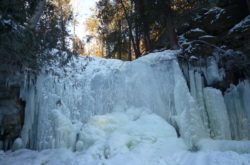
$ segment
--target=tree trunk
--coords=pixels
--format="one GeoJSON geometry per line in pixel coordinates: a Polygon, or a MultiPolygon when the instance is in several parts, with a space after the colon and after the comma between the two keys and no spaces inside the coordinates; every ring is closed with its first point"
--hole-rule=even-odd
{"type": "Polygon", "coordinates": [[[248,14],[250,14],[250,0],[246,0],[246,1],[248,8],[248,14]]]}
{"type": "Polygon", "coordinates": [[[179,44],[178,43],[177,37],[174,26],[172,20],[172,18],[170,14],[168,14],[166,18],[167,20],[167,35],[169,39],[170,47],[170,49],[176,50],[180,48],[179,44]]]}
{"type": "Polygon", "coordinates": [[[145,30],[143,30],[144,42],[145,47],[146,51],[146,53],[151,51],[151,44],[149,32],[147,25],[146,27],[145,25],[143,29],[145,30]]]}
{"type": "Polygon", "coordinates": [[[150,30],[149,25],[147,19],[145,15],[145,11],[144,8],[145,6],[143,0],[139,0],[135,1],[135,9],[139,14],[140,18],[140,22],[143,24],[142,28],[143,34],[143,38],[144,44],[146,51],[147,52],[151,51],[151,47],[150,34],[150,30]]]}
{"type": "Polygon", "coordinates": [[[39,21],[41,16],[42,16],[44,10],[46,5],[46,0],[40,0],[36,7],[35,12],[29,21],[28,26],[30,29],[34,29],[39,21]]]}
{"type": "Polygon", "coordinates": [[[62,45],[60,46],[62,46],[62,50],[66,50],[66,46],[65,35],[66,37],[65,33],[66,29],[64,20],[63,15],[63,11],[62,4],[60,9],[61,11],[60,10],[61,14],[60,17],[61,31],[62,31],[61,40],[62,45]]]}
{"type": "Polygon", "coordinates": [[[102,35],[102,43],[101,41],[102,49],[102,58],[106,57],[105,56],[104,53],[104,49],[105,47],[104,42],[105,42],[103,38],[105,37],[102,35]]]}
{"type": "Polygon", "coordinates": [[[121,59],[122,57],[122,53],[121,46],[122,48],[121,44],[122,46],[121,39],[121,20],[119,20],[118,23],[119,30],[118,35],[118,57],[116,58],[121,59]]]}
{"type": "Polygon", "coordinates": [[[137,57],[138,59],[141,55],[140,51],[140,47],[138,43],[140,42],[136,42],[133,35],[132,34],[132,29],[130,28],[129,36],[131,39],[134,51],[136,59],[137,57]]]}
{"type": "Polygon", "coordinates": [[[128,61],[132,61],[131,47],[131,38],[129,36],[128,49],[128,61]]]}
{"type": "Polygon", "coordinates": [[[125,16],[128,26],[129,33],[129,37],[131,38],[132,43],[136,58],[140,57],[141,53],[140,54],[140,49],[137,48],[134,36],[133,37],[132,27],[131,23],[129,19],[128,14],[122,0],[120,0],[120,2],[124,11],[125,16]]]}
{"type": "Polygon", "coordinates": [[[168,1],[161,5],[165,6],[165,10],[163,9],[165,12],[166,18],[166,22],[167,28],[166,30],[169,41],[170,47],[170,49],[176,50],[180,48],[179,44],[178,43],[177,37],[174,26],[172,18],[171,6],[170,1],[168,1]]]}
{"type": "Polygon", "coordinates": [[[76,21],[74,17],[73,20],[73,53],[77,53],[77,50],[76,45],[77,47],[76,42],[76,21]]]}
{"type": "Polygon", "coordinates": [[[135,30],[135,46],[138,51],[138,52],[139,53],[135,54],[136,58],[139,58],[141,56],[140,45],[140,33],[138,25],[136,25],[135,30]]]}

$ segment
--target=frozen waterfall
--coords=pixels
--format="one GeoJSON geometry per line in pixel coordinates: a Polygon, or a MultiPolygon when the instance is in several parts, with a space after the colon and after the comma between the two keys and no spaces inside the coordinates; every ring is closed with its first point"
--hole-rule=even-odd
{"type": "MultiPolygon", "coordinates": [[[[212,88],[204,88],[200,74],[191,70],[189,71],[190,77],[190,93],[185,79],[179,66],[176,56],[179,52],[167,50],[163,52],[155,53],[150,54],[132,62],[123,62],[119,60],[110,60],[94,57],[82,57],[76,58],[64,69],[47,67],[43,71],[38,77],[35,85],[28,88],[24,86],[21,96],[27,102],[25,113],[25,123],[22,132],[22,142],[25,147],[39,150],[51,148],[69,148],[74,150],[84,143],[80,141],[84,124],[89,120],[91,116],[104,114],[114,112],[125,112],[130,109],[138,109],[156,114],[167,120],[176,130],[184,140],[187,146],[190,148],[194,147],[199,140],[212,138],[215,139],[231,139],[231,130],[233,130],[233,136],[237,128],[231,129],[235,122],[229,114],[227,110],[234,111],[225,105],[223,96],[220,91],[212,88]]],[[[236,95],[236,88],[232,92],[225,95],[227,106],[230,105],[228,95],[236,95]]],[[[246,102],[243,112],[248,114],[249,107],[246,102]]]]}
{"type": "Polygon", "coordinates": [[[91,116],[96,115],[105,114],[111,112],[122,112],[128,109],[141,109],[155,113],[168,121],[179,130],[180,135],[184,137],[186,143],[191,147],[197,139],[209,137],[201,119],[195,100],[191,96],[175,56],[179,52],[173,51],[166,51],[164,52],[151,54],[132,62],[124,62],[117,60],[108,60],[99,58],[89,57],[84,58],[80,57],[71,63],[69,67],[65,69],[52,70],[48,68],[38,77],[37,82],[32,88],[24,89],[21,97],[27,101],[25,115],[25,124],[22,133],[22,138],[23,142],[26,147],[40,150],[48,148],[57,148],[64,147],[74,149],[81,131],[83,125],[91,116]]]}
{"type": "MultiPolygon", "coordinates": [[[[75,58],[63,68],[46,66],[33,85],[27,77],[21,92],[21,98],[26,101],[24,126],[20,138],[17,138],[12,147],[15,152],[0,153],[0,164],[35,164],[39,165],[48,162],[48,164],[100,164],[139,164],[158,165],[177,164],[186,165],[188,161],[191,165],[210,164],[246,164],[250,162],[249,155],[250,150],[249,131],[249,101],[250,85],[248,80],[242,82],[237,86],[233,86],[224,93],[217,89],[204,86],[204,78],[199,69],[191,67],[187,70],[181,70],[177,58],[179,51],[167,51],[152,53],[131,62],[125,62],[118,60],[105,59],[94,57],[79,57],[75,58]],[[184,78],[183,73],[188,74],[188,80],[184,78]],[[26,150],[22,148],[34,149],[39,151],[26,150]],[[189,152],[198,150],[201,152],[189,152]]],[[[219,70],[214,60],[208,69],[203,69],[205,78],[209,78],[209,82],[218,81],[219,70]]]]}

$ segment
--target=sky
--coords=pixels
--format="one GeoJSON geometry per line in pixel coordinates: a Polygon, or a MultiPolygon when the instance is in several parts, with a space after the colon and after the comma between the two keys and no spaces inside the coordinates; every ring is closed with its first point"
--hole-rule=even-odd
{"type": "Polygon", "coordinates": [[[99,0],[73,0],[71,1],[74,13],[77,13],[78,16],[76,18],[79,23],[76,28],[76,34],[81,40],[86,34],[86,28],[83,23],[86,19],[94,13],[95,3],[99,0]]]}

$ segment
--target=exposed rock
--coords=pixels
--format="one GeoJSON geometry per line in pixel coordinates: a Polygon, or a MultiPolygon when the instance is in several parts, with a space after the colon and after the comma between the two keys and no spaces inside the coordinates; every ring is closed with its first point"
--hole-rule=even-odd
{"type": "Polygon", "coordinates": [[[23,125],[24,119],[24,113],[25,103],[19,98],[20,94],[20,87],[23,82],[24,78],[24,77],[20,72],[20,66],[15,64],[5,63],[1,60],[0,71],[0,128],[1,132],[0,133],[0,144],[1,142],[0,148],[5,150],[10,149],[14,140],[20,136],[20,133],[23,125]]]}
{"type": "Polygon", "coordinates": [[[245,54],[244,54],[240,51],[235,51],[231,49],[228,49],[225,54],[221,57],[221,61],[220,66],[224,68],[225,70],[226,75],[224,79],[225,83],[227,83],[227,87],[231,83],[237,84],[239,80],[242,80],[248,77],[249,79],[250,75],[249,65],[250,66],[249,60],[247,60],[245,54]]]}
{"type": "Polygon", "coordinates": [[[222,7],[226,7],[232,5],[237,5],[243,9],[240,11],[246,13],[248,9],[249,11],[250,9],[250,5],[249,7],[250,3],[249,5],[250,1],[248,0],[217,0],[218,2],[217,1],[217,6],[222,7]]]}
{"type": "Polygon", "coordinates": [[[14,140],[20,136],[20,133],[23,125],[24,117],[24,113],[25,103],[21,100],[19,98],[19,93],[20,89],[16,87],[6,88],[1,87],[0,90],[1,90],[0,105],[0,126],[1,130],[0,137],[0,141],[2,141],[4,150],[9,149],[10,149],[12,144],[14,140]]]}
{"type": "Polygon", "coordinates": [[[195,30],[190,30],[185,32],[179,37],[179,41],[183,50],[182,62],[187,61],[183,64],[198,69],[200,73],[200,69],[208,71],[208,62],[211,56],[216,60],[217,66],[212,68],[217,68],[219,75],[220,73],[219,79],[212,79],[217,81],[212,82],[208,80],[204,72],[203,76],[205,81],[205,85],[211,86],[219,89],[224,92],[232,83],[236,84],[240,81],[245,79],[250,78],[250,15],[244,18],[240,19],[242,15],[241,10],[236,11],[237,7],[235,6],[229,6],[224,9],[216,7],[211,9],[204,13],[199,14],[193,21],[193,28],[198,22],[198,27],[204,29],[204,30],[197,30],[197,33],[190,33],[195,30]],[[198,31],[202,32],[203,31],[207,32],[209,34],[203,35],[199,35],[198,31]]]}
{"type": "Polygon", "coordinates": [[[242,12],[238,12],[242,9],[238,6],[230,6],[224,9],[217,7],[215,7],[211,9],[203,15],[198,17],[195,21],[195,23],[199,28],[203,29],[207,32],[211,34],[219,34],[223,32],[224,32],[232,27],[243,18],[244,18],[246,14],[242,12]]]}
{"type": "Polygon", "coordinates": [[[250,15],[249,15],[246,17],[232,28],[231,28],[227,34],[224,39],[224,41],[229,47],[234,49],[238,49],[242,51],[247,55],[248,55],[248,58],[250,58],[250,15]]]}
{"type": "Polygon", "coordinates": [[[180,27],[177,28],[177,32],[179,35],[187,31],[191,28],[190,24],[186,22],[187,23],[184,23],[178,26],[180,27]]]}
{"type": "Polygon", "coordinates": [[[192,41],[184,44],[182,46],[184,54],[190,56],[205,57],[211,56],[214,51],[214,47],[213,47],[210,45],[206,44],[206,43],[195,40],[196,41],[192,41]]]}

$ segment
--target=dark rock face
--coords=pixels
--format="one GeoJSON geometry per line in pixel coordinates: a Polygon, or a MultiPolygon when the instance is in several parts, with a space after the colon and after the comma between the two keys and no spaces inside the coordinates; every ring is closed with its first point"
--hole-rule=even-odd
{"type": "Polygon", "coordinates": [[[5,150],[10,149],[11,146],[15,139],[19,137],[23,124],[24,118],[24,114],[25,102],[19,99],[19,93],[20,89],[15,87],[10,87],[12,88],[8,89],[1,87],[3,88],[0,88],[2,95],[1,93],[0,102],[0,126],[1,130],[0,137],[0,141],[2,141],[2,145],[4,145],[0,147],[5,150]]]}
{"type": "Polygon", "coordinates": [[[20,88],[24,78],[23,74],[19,71],[21,71],[21,65],[16,62],[13,59],[12,63],[7,59],[6,58],[2,58],[0,62],[0,149],[7,150],[11,149],[12,145],[16,138],[20,137],[20,136],[24,121],[24,116],[25,102],[20,99],[20,88]]]}
{"type": "Polygon", "coordinates": [[[11,72],[11,68],[14,72],[18,67],[18,66],[12,64],[12,65],[4,63],[2,63],[0,67],[0,122],[0,149],[2,149],[6,150],[11,149],[13,143],[16,138],[20,137],[20,135],[24,120],[24,116],[25,102],[20,99],[20,85],[22,81],[23,77],[17,72],[15,73],[11,72]],[[10,81],[9,85],[7,85],[9,80],[10,81]]]}
{"type": "Polygon", "coordinates": [[[2,149],[7,150],[12,148],[12,144],[16,138],[20,137],[21,130],[23,125],[24,119],[25,102],[20,99],[20,87],[24,84],[25,74],[23,73],[34,72],[38,72],[40,66],[36,55],[39,49],[37,40],[36,39],[36,33],[30,30],[11,19],[12,18],[4,19],[1,16],[0,23],[0,77],[0,150],[2,149]]]}
{"type": "Polygon", "coordinates": [[[230,29],[228,33],[224,38],[224,40],[225,44],[229,45],[230,48],[234,49],[238,49],[245,53],[250,60],[250,15],[246,17],[232,28],[230,29]]]}
{"type": "Polygon", "coordinates": [[[195,18],[193,18],[189,25],[186,29],[192,29],[196,28],[196,30],[187,30],[180,34],[179,41],[181,46],[183,50],[183,54],[180,58],[180,63],[181,63],[190,67],[207,69],[208,60],[211,56],[215,59],[218,66],[218,69],[223,71],[223,79],[214,83],[210,84],[204,84],[206,85],[221,89],[223,92],[229,87],[231,83],[236,84],[240,81],[245,79],[250,78],[250,15],[246,16],[246,13],[242,6],[235,2],[222,6],[225,8],[215,7],[209,10],[204,9],[199,12],[195,18]]]}
{"type": "Polygon", "coordinates": [[[192,41],[192,42],[182,45],[182,46],[184,50],[184,54],[187,56],[206,57],[204,58],[211,56],[212,52],[213,54],[214,48],[207,44],[202,43],[204,42],[196,41],[192,41]]]}
{"type": "Polygon", "coordinates": [[[243,18],[247,15],[243,12],[239,12],[242,8],[238,6],[234,5],[236,6],[229,6],[223,9],[218,7],[213,8],[211,9],[203,15],[200,16],[195,20],[194,24],[196,24],[199,28],[203,29],[208,33],[217,35],[224,32],[232,27],[237,23],[243,18]]]}

